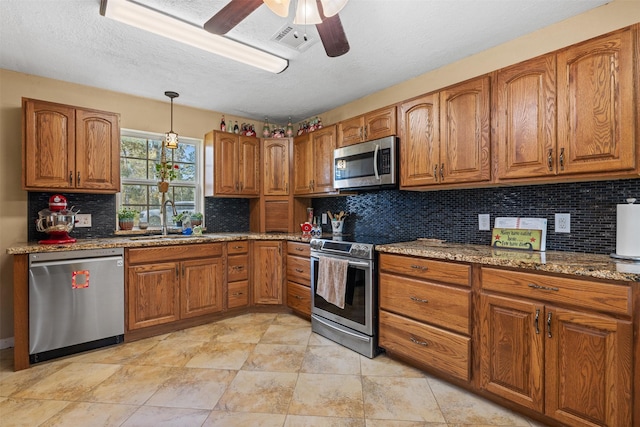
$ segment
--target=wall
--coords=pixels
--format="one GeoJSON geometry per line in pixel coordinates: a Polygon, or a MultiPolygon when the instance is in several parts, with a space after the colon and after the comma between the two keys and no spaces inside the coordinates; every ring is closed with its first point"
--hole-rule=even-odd
{"type": "MultiPolygon", "coordinates": [[[[0,69],[0,166],[3,178],[0,182],[0,199],[4,203],[0,212],[0,348],[13,334],[13,315],[12,258],[4,253],[9,246],[27,240],[28,220],[27,193],[20,188],[21,165],[21,96],[117,112],[121,112],[121,127],[152,132],[165,132],[168,119],[168,103],[130,96],[66,82],[52,80],[0,69]]],[[[640,21],[640,8],[637,0],[616,0],[611,3],[544,29],[420,76],[320,115],[326,125],[473,77],[567,45],[599,35],[640,21]]],[[[175,102],[174,130],[182,135],[199,138],[207,131],[218,126],[221,114],[181,106],[179,97],[175,102]]],[[[226,117],[228,123],[232,120],[248,120],[236,117],[226,117]]],[[[169,85],[161,91],[174,89],[169,85]]]]}

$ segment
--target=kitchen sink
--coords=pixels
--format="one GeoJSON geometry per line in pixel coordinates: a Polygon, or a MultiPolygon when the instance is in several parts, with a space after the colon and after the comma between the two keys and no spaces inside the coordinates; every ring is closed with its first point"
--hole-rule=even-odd
{"type": "Polygon", "coordinates": [[[177,239],[201,238],[207,236],[201,235],[199,236],[197,235],[168,234],[170,235],[155,235],[141,236],[131,237],[130,240],[137,240],[141,241],[152,240],[177,239]]]}

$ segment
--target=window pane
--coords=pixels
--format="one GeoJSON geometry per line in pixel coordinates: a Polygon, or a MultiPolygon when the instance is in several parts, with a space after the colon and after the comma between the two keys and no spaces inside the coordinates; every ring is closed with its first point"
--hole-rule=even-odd
{"type": "Polygon", "coordinates": [[[182,163],[177,165],[179,165],[178,175],[177,179],[182,181],[186,181],[195,182],[196,180],[196,168],[195,164],[186,164],[182,163]]]}
{"type": "Polygon", "coordinates": [[[122,137],[121,150],[121,157],[131,157],[141,159],[146,159],[147,155],[147,140],[143,138],[130,137],[122,137]]]}
{"type": "Polygon", "coordinates": [[[127,158],[121,157],[121,177],[127,179],[125,178],[134,179],[148,179],[147,170],[147,160],[141,159],[127,158]]]}
{"type": "Polygon", "coordinates": [[[174,161],[179,162],[194,163],[196,160],[196,148],[194,145],[186,143],[181,143],[178,148],[174,150],[174,155],[173,157],[174,161]]]}
{"type": "Polygon", "coordinates": [[[124,205],[133,206],[131,205],[146,206],[147,204],[147,185],[142,185],[122,184],[121,203],[124,205]]]}

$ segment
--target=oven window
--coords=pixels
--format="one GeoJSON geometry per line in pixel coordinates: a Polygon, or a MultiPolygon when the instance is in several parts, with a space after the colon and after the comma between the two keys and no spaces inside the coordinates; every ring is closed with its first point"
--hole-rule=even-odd
{"type": "MultiPolygon", "coordinates": [[[[349,266],[347,273],[347,278],[345,298],[345,307],[342,309],[328,302],[316,293],[314,296],[314,305],[318,308],[342,317],[362,325],[366,324],[365,316],[366,314],[366,269],[349,266]]],[[[318,270],[316,267],[315,272],[314,283],[317,283],[318,270]]]]}

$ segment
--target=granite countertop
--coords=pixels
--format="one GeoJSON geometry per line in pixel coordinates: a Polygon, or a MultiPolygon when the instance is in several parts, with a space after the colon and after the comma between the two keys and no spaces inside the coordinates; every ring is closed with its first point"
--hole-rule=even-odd
{"type": "Polygon", "coordinates": [[[419,239],[414,241],[382,245],[377,245],[376,250],[380,252],[417,256],[452,261],[458,261],[493,266],[510,267],[554,273],[558,273],[602,279],[631,282],[640,282],[640,263],[615,260],[607,255],[555,251],[535,252],[506,249],[497,249],[490,246],[442,242],[434,239],[419,239]]]}
{"type": "Polygon", "coordinates": [[[11,255],[93,249],[122,247],[123,248],[132,248],[189,244],[208,243],[243,240],[283,240],[309,242],[301,234],[273,233],[207,233],[200,236],[185,236],[178,234],[170,234],[164,237],[158,234],[150,235],[142,235],[138,234],[122,234],[115,237],[103,238],[78,239],[76,243],[58,245],[42,244],[35,242],[16,243],[7,249],[6,253],[11,255]]]}

